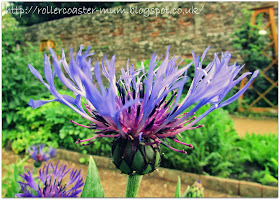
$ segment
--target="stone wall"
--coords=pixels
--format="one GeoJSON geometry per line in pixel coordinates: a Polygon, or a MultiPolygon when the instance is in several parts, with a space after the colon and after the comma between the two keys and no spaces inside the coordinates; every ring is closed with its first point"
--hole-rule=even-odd
{"type": "MultiPolygon", "coordinates": [[[[158,55],[165,53],[167,45],[171,45],[171,53],[182,58],[191,58],[191,49],[200,55],[207,46],[211,45],[210,54],[207,58],[208,60],[213,58],[213,53],[229,50],[233,55],[234,59],[240,60],[240,56],[236,50],[232,46],[232,34],[236,26],[235,18],[242,17],[242,8],[249,8],[259,6],[262,2],[142,2],[127,5],[123,7],[128,13],[131,7],[139,9],[142,8],[188,8],[191,13],[184,15],[169,15],[165,14],[157,16],[153,15],[146,17],[144,15],[127,13],[125,14],[105,14],[98,13],[75,16],[39,24],[28,27],[25,34],[26,39],[33,42],[52,39],[53,40],[61,40],[63,46],[66,52],[69,52],[71,44],[75,50],[79,49],[80,44],[91,45],[96,53],[95,58],[101,60],[105,52],[109,58],[116,53],[118,63],[124,64],[128,58],[131,64],[149,58],[155,50],[158,55]],[[196,14],[194,8],[197,8],[196,14]],[[202,8],[201,12],[198,11],[202,8]]],[[[275,6],[275,11],[277,11],[277,2],[274,2],[275,6]]],[[[277,12],[276,17],[277,21],[277,12]]]]}

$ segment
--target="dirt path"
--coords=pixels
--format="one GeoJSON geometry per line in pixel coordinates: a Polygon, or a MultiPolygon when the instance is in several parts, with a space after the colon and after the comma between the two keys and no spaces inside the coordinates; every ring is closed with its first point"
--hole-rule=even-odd
{"type": "Polygon", "coordinates": [[[234,126],[239,136],[244,136],[247,132],[250,133],[263,134],[261,135],[270,133],[277,134],[278,134],[278,120],[276,119],[254,119],[246,118],[231,116],[234,121],[234,126]]]}
{"type": "MultiPolygon", "coordinates": [[[[150,177],[149,175],[143,177],[139,191],[138,197],[174,197],[174,195],[176,184],[175,182],[170,182],[162,179],[150,177]]],[[[104,190],[106,197],[125,197],[126,175],[120,174],[119,170],[114,170],[106,169],[98,167],[98,170],[102,186],[104,190]]],[[[12,151],[8,151],[2,148],[2,164],[10,164],[16,161],[18,157],[12,151]]],[[[67,168],[72,168],[81,169],[83,175],[86,177],[87,171],[87,166],[74,162],[62,160],[60,162],[67,164],[67,168]]],[[[238,197],[227,194],[221,193],[216,191],[206,189],[204,192],[204,197],[238,197]]],[[[28,166],[32,166],[33,162],[32,158],[27,160],[28,166]]],[[[182,194],[187,187],[186,184],[182,184],[181,189],[182,187],[182,194]]],[[[2,167],[2,176],[6,175],[6,170],[2,167]]],[[[51,162],[55,163],[59,160],[53,159],[47,162],[51,162]]]]}

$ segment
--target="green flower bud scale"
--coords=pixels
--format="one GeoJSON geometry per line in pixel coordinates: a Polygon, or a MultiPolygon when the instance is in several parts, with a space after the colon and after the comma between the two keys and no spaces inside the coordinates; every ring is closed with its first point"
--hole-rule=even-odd
{"type": "Polygon", "coordinates": [[[112,141],[112,154],[113,162],[118,169],[124,173],[129,175],[133,174],[144,175],[152,172],[159,166],[160,160],[160,147],[156,144],[146,145],[153,142],[149,139],[143,139],[141,143],[137,140],[130,140],[119,137],[117,138],[112,141]]]}

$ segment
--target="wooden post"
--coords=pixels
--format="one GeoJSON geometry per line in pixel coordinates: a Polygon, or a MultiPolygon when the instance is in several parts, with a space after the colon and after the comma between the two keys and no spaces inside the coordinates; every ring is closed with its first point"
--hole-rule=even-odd
{"type": "Polygon", "coordinates": [[[39,49],[40,51],[44,51],[46,49],[51,48],[55,49],[55,45],[54,41],[48,40],[42,40],[40,44],[40,48],[39,49]]]}

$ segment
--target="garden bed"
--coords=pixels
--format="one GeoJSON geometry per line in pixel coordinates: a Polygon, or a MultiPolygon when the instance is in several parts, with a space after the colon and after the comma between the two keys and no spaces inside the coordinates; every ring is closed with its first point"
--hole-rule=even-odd
{"type": "MultiPolygon", "coordinates": [[[[211,176],[207,176],[201,175],[163,168],[160,168],[150,175],[144,176],[139,192],[138,197],[174,197],[175,187],[176,187],[177,177],[180,176],[182,183],[182,190],[186,189],[188,185],[193,184],[193,181],[200,180],[205,189],[204,196],[209,197],[277,197],[279,188],[275,187],[264,186],[259,184],[242,181],[238,181],[229,179],[224,179],[211,176]]],[[[124,194],[126,182],[126,175],[121,174],[114,166],[109,158],[97,156],[93,156],[98,168],[102,186],[104,189],[106,197],[124,197],[124,194]]],[[[78,163],[78,161],[81,157],[85,157],[85,155],[71,151],[58,149],[56,158],[49,161],[50,162],[56,162],[60,160],[64,163],[66,163],[68,167],[73,167],[77,169],[81,169],[82,173],[85,176],[87,172],[87,165],[78,163]]],[[[10,164],[16,161],[17,155],[10,151],[2,149],[2,164],[10,164]]],[[[29,165],[32,165],[33,160],[29,159],[28,160],[29,165]]],[[[2,167],[2,175],[5,175],[5,169],[2,167]]]]}

